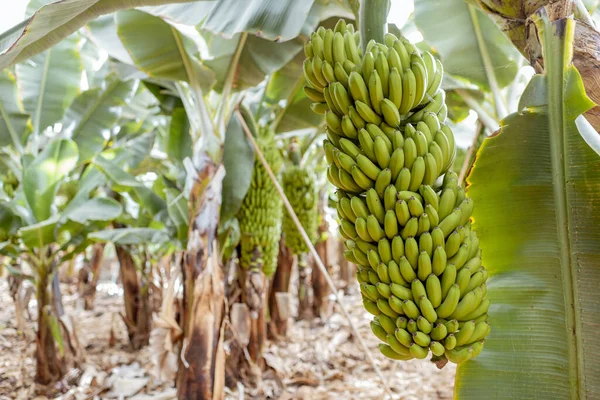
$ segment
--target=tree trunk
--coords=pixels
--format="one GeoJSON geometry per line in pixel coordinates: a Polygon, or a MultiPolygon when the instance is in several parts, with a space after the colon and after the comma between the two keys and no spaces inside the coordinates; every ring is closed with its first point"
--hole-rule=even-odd
{"type": "Polygon", "coordinates": [[[337,257],[339,266],[339,277],[345,293],[347,294],[352,281],[352,275],[350,262],[345,258],[344,253],[345,247],[343,241],[339,240],[335,240],[336,244],[337,257]]]}
{"type": "Polygon", "coordinates": [[[105,244],[101,243],[95,243],[92,248],[92,256],[90,260],[89,265],[85,265],[79,272],[79,293],[84,302],[84,310],[92,310],[94,306],[96,291],[96,287],[99,279],[103,257],[103,255],[105,244]]]}
{"type": "Polygon", "coordinates": [[[275,339],[281,338],[287,336],[287,328],[289,316],[290,298],[289,287],[294,258],[292,252],[285,245],[283,237],[280,241],[280,246],[278,260],[278,265],[275,274],[272,279],[271,287],[269,293],[269,301],[268,305],[269,317],[268,333],[270,338],[275,339]]]}
{"type": "MultiPolygon", "coordinates": [[[[573,0],[567,0],[476,0],[480,7],[492,18],[518,49],[530,62],[537,72],[542,71],[544,65],[539,38],[530,17],[544,7],[551,20],[556,20],[565,18],[572,14],[573,0]]],[[[587,94],[594,103],[600,103],[600,33],[593,27],[578,19],[575,29],[573,45],[573,62],[582,77],[587,94]]],[[[585,113],[586,117],[596,130],[600,132],[600,107],[596,107],[585,113]]]]}
{"type": "Polygon", "coordinates": [[[36,373],[35,382],[42,384],[49,384],[56,381],[62,377],[64,370],[61,370],[61,366],[51,329],[51,318],[53,318],[51,308],[51,288],[49,287],[50,269],[40,271],[39,281],[36,292],[36,296],[38,304],[38,325],[36,343],[36,373]]]}
{"type": "Polygon", "coordinates": [[[266,304],[267,282],[266,277],[262,271],[262,265],[256,269],[250,270],[245,274],[244,301],[250,312],[251,321],[250,330],[250,339],[248,345],[248,352],[253,363],[262,368],[263,358],[262,359],[266,337],[266,304]]]}
{"type": "Polygon", "coordinates": [[[302,254],[297,256],[298,280],[298,320],[309,319],[313,317],[311,305],[311,287],[310,283],[311,275],[311,269],[307,262],[307,254],[302,254]]]}
{"type": "MultiPolygon", "coordinates": [[[[312,276],[313,296],[313,314],[323,319],[329,314],[330,308],[330,302],[328,297],[330,293],[330,290],[324,275],[316,265],[315,260],[313,260],[312,276]]],[[[327,224],[324,217],[320,226],[319,227],[319,238],[320,238],[315,247],[318,254],[322,262],[329,269],[330,268],[327,251],[328,236],[327,231],[327,224]]]]}
{"type": "Polygon", "coordinates": [[[125,314],[123,318],[127,327],[129,340],[132,348],[136,350],[145,346],[149,343],[150,327],[151,320],[149,302],[149,292],[147,284],[140,278],[133,258],[130,252],[122,246],[115,246],[117,256],[120,266],[119,273],[123,288],[125,314]]]}
{"type": "Polygon", "coordinates": [[[182,265],[182,271],[184,282],[184,292],[182,328],[184,333],[184,340],[177,378],[178,400],[211,400],[224,399],[225,363],[223,322],[225,311],[225,289],[223,272],[218,258],[217,239],[217,228],[219,221],[224,168],[216,165],[201,154],[199,161],[202,165],[197,169],[198,175],[191,190],[189,203],[190,207],[190,218],[187,248],[182,265]]]}

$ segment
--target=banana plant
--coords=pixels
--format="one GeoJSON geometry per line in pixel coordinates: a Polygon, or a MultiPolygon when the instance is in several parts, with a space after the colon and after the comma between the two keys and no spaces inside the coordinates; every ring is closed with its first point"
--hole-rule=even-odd
{"type": "MultiPolygon", "coordinates": [[[[175,100],[167,134],[162,135],[167,143],[178,144],[169,133],[182,133],[188,145],[179,152],[176,145],[168,149],[176,159],[173,164],[186,171],[187,180],[184,195],[189,204],[189,212],[186,262],[183,269],[185,279],[183,328],[185,353],[181,357],[187,361],[181,364],[177,381],[179,398],[207,398],[223,391],[219,375],[223,373],[222,347],[216,345],[221,339],[221,322],[224,316],[223,301],[224,290],[222,272],[218,263],[216,242],[222,194],[225,213],[234,214],[249,183],[247,175],[236,176],[232,164],[223,159],[224,149],[230,150],[236,143],[226,138],[234,138],[235,124],[228,123],[241,90],[261,82],[265,76],[289,62],[301,51],[304,35],[294,39],[300,32],[311,32],[317,24],[332,9],[323,1],[294,2],[289,0],[275,3],[264,0],[252,2],[241,21],[231,2],[223,0],[210,4],[200,4],[191,8],[170,6],[121,11],[97,24],[92,22],[87,26],[94,41],[109,50],[109,54],[123,62],[130,62],[148,76],[146,80],[154,95],[167,102],[175,100]],[[193,385],[202,371],[216,371],[204,378],[206,385],[199,389],[193,385]],[[180,30],[168,20],[196,26],[194,30],[180,30]],[[238,66],[242,61],[253,66],[246,71],[238,66]],[[203,41],[207,44],[207,54],[196,45],[203,41]],[[114,47],[123,50],[117,54],[110,51],[116,41],[121,44],[114,47]],[[307,19],[295,19],[291,15],[306,15],[307,19]],[[269,41],[278,38],[284,43],[276,44],[269,41]],[[222,192],[224,186],[235,190],[222,192]],[[141,36],[138,29],[143,29],[146,34],[141,36]],[[223,180],[225,170],[231,171],[223,180]]],[[[248,150],[235,160],[251,172],[254,157],[248,150]]],[[[162,100],[161,107],[168,108],[162,100]]]]}
{"type": "Polygon", "coordinates": [[[63,312],[56,271],[61,264],[81,253],[91,244],[87,234],[106,227],[109,222],[121,214],[122,207],[103,190],[106,180],[102,173],[90,161],[96,154],[111,147],[119,130],[116,124],[122,120],[125,106],[133,98],[138,86],[138,81],[122,81],[114,74],[99,73],[85,64],[78,49],[83,44],[81,36],[73,35],[55,47],[14,68],[2,71],[0,77],[3,93],[0,99],[0,135],[3,146],[0,157],[5,172],[2,187],[2,252],[10,257],[15,267],[11,270],[35,282],[39,310],[37,336],[37,382],[49,383],[61,378],[70,363],[61,363],[62,359],[80,361],[80,355],[73,337],[72,323],[63,312]],[[92,87],[82,92],[79,86],[84,70],[92,87]]]}
{"type": "Polygon", "coordinates": [[[90,169],[82,176],[78,176],[77,165],[79,154],[76,143],[72,140],[57,138],[45,146],[37,156],[23,155],[26,164],[21,164],[22,177],[17,187],[12,189],[12,197],[2,201],[2,230],[5,234],[0,252],[9,257],[14,265],[22,267],[19,272],[34,283],[38,305],[37,347],[36,352],[37,361],[36,380],[45,384],[55,381],[63,375],[71,363],[63,362],[70,359],[81,362],[77,341],[73,339],[72,323],[64,313],[58,289],[57,271],[59,265],[85,250],[88,234],[106,225],[121,214],[121,206],[111,198],[97,195],[94,191],[100,182],[96,171],[90,169]]]}
{"type": "Polygon", "coordinates": [[[545,73],[534,76],[521,99],[518,112],[503,119],[500,131],[484,142],[469,178],[469,195],[477,204],[474,214],[474,226],[479,232],[484,264],[490,272],[489,296],[492,304],[489,321],[493,328],[485,349],[479,357],[458,367],[455,388],[456,398],[504,398],[519,399],[542,398],[595,398],[599,396],[595,362],[599,344],[595,330],[599,317],[594,305],[598,303],[595,276],[600,249],[597,239],[600,223],[594,204],[600,185],[597,133],[582,115],[595,105],[585,94],[583,79],[573,65],[573,38],[576,31],[572,17],[553,20],[542,6],[532,16],[537,36],[541,41],[545,73]]]}

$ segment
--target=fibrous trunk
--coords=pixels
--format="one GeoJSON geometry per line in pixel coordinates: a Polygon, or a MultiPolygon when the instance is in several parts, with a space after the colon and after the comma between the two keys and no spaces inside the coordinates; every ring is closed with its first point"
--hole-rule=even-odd
{"type": "Polygon", "coordinates": [[[77,337],[73,321],[70,317],[65,315],[61,297],[58,276],[55,271],[56,266],[54,260],[48,264],[38,266],[38,277],[36,291],[36,297],[38,304],[38,326],[36,342],[36,383],[49,384],[57,381],[69,370],[74,367],[78,367],[83,362],[83,352],[77,337]]]}
{"type": "Polygon", "coordinates": [[[310,282],[311,274],[311,269],[307,261],[307,254],[301,254],[297,256],[298,280],[298,319],[309,319],[312,317],[311,296],[311,286],[310,282]]]}
{"type": "MultiPolygon", "coordinates": [[[[330,293],[330,290],[324,275],[317,266],[315,260],[311,258],[313,266],[312,267],[313,306],[313,314],[321,318],[322,318],[328,315],[330,302],[328,297],[330,293]]],[[[329,239],[327,233],[327,224],[322,217],[322,222],[319,228],[319,240],[315,246],[317,252],[323,264],[329,269],[329,264],[327,248],[329,239]]]]}
{"type": "Polygon", "coordinates": [[[178,400],[224,399],[225,366],[224,339],[223,327],[225,292],[223,272],[218,258],[217,243],[217,227],[219,219],[224,168],[215,166],[210,160],[202,159],[203,164],[198,170],[198,175],[190,194],[190,225],[187,248],[182,265],[182,270],[184,281],[183,324],[184,340],[177,378],[178,400]]]}
{"type": "Polygon", "coordinates": [[[79,289],[80,298],[83,299],[85,310],[90,310],[94,308],[95,297],[96,293],[96,287],[99,279],[105,243],[95,243],[92,248],[92,256],[90,260],[89,265],[85,265],[79,272],[79,289]]]}
{"type": "Polygon", "coordinates": [[[151,320],[149,301],[149,294],[148,285],[142,274],[138,274],[134,259],[129,251],[122,246],[116,246],[116,251],[120,266],[119,272],[123,287],[125,311],[124,320],[126,324],[130,343],[135,350],[145,346],[149,343],[151,320]]]}
{"type": "Polygon", "coordinates": [[[272,338],[281,338],[286,336],[289,316],[290,302],[290,298],[289,287],[294,258],[293,254],[285,244],[284,238],[280,242],[280,246],[277,269],[271,283],[268,306],[269,316],[269,336],[272,338]]]}

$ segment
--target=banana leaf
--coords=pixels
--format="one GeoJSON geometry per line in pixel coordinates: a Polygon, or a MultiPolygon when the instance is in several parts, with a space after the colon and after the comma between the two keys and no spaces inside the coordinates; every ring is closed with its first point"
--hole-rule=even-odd
{"type": "Polygon", "coordinates": [[[110,242],[121,245],[132,245],[152,243],[163,243],[169,241],[169,236],[163,231],[151,228],[119,228],[117,229],[112,229],[99,231],[88,235],[88,238],[97,242],[110,242]]]}
{"type": "Polygon", "coordinates": [[[41,8],[28,18],[0,35],[0,70],[32,57],[55,45],[76,31],[90,21],[102,15],[109,14],[119,10],[143,6],[148,6],[172,3],[186,3],[194,0],[71,0],[67,1],[56,1],[41,8]]]}
{"type": "Polygon", "coordinates": [[[517,61],[522,57],[510,41],[486,14],[462,0],[415,0],[415,22],[423,34],[424,39],[441,55],[445,69],[448,73],[468,79],[483,88],[490,89],[488,78],[490,72],[494,74],[499,87],[505,87],[513,81],[518,69],[517,61]],[[493,71],[486,71],[483,59],[488,58],[493,71]],[[477,36],[481,37],[480,44],[477,36]]]}
{"type": "MultiPolygon", "coordinates": [[[[223,159],[223,164],[225,168],[226,174],[223,180],[221,214],[221,220],[226,221],[234,217],[237,213],[249,188],[251,183],[255,157],[254,151],[243,130],[239,119],[235,112],[230,119],[227,127],[224,144],[223,159]]],[[[253,127],[255,123],[248,123],[248,127],[253,127]]]]}
{"type": "Polygon", "coordinates": [[[600,346],[598,305],[600,301],[598,263],[600,256],[600,215],[598,208],[600,189],[600,159],[582,137],[593,129],[580,115],[595,105],[586,96],[580,75],[571,64],[574,21],[568,18],[550,22],[542,8],[534,20],[543,43],[545,74],[535,76],[523,95],[519,112],[507,117],[496,135],[484,141],[468,180],[468,194],[475,202],[474,227],[480,237],[484,264],[490,272],[488,291],[491,302],[488,319],[493,329],[479,357],[458,366],[454,398],[461,399],[600,399],[600,376],[597,371],[600,346]]]}
{"type": "Polygon", "coordinates": [[[81,59],[77,48],[79,40],[76,36],[72,36],[52,48],[42,53],[36,55],[29,60],[16,66],[16,75],[21,97],[25,109],[31,116],[34,134],[39,134],[45,129],[62,119],[66,109],[79,92],[83,67],[81,59]]]}
{"type": "Polygon", "coordinates": [[[137,82],[132,80],[125,82],[121,81],[114,76],[110,76],[104,83],[103,87],[90,89],[84,92],[75,99],[67,110],[63,122],[63,131],[69,135],[77,144],[79,149],[79,163],[87,162],[103,149],[110,138],[114,127],[122,113],[123,105],[131,100],[137,86],[137,82]]]}
{"type": "Polygon", "coordinates": [[[25,113],[22,103],[17,90],[16,78],[12,72],[7,69],[0,72],[0,147],[14,144],[16,151],[21,151],[24,144],[31,131],[30,119],[29,114],[25,113]]]}
{"type": "Polygon", "coordinates": [[[131,56],[136,66],[151,77],[190,82],[193,87],[196,80],[202,91],[207,92],[214,85],[214,73],[204,66],[194,56],[198,52],[196,44],[171,25],[162,19],[138,10],[119,11],[115,17],[117,30],[119,37],[131,56]]]}
{"type": "Polygon", "coordinates": [[[73,170],[77,163],[78,157],[78,150],[77,145],[73,141],[65,139],[60,139],[52,142],[33,160],[33,162],[25,167],[23,175],[23,190],[28,204],[37,221],[43,221],[51,217],[54,200],[58,186],[64,177],[73,170]]]}

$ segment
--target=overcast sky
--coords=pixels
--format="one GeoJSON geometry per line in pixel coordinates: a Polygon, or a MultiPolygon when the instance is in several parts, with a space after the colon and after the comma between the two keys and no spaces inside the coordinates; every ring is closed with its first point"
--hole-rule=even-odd
{"type": "Polygon", "coordinates": [[[0,0],[0,21],[0,32],[4,32],[24,19],[25,10],[29,0],[0,0]]]}

